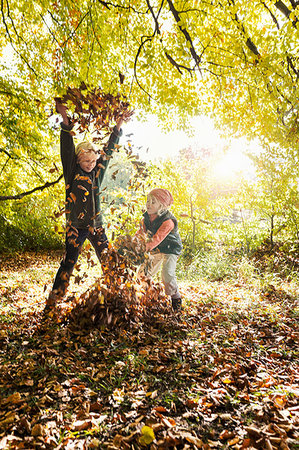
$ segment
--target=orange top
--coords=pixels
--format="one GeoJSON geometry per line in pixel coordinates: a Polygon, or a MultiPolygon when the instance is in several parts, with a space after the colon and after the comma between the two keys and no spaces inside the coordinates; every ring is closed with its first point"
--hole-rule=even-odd
{"type": "MultiPolygon", "coordinates": [[[[146,251],[150,251],[157,247],[174,228],[174,222],[170,219],[169,219],[162,223],[162,224],[157,231],[152,237],[146,244],[146,251]]],[[[154,214],[149,216],[151,222],[157,218],[157,214],[154,214]]],[[[142,220],[140,230],[147,231],[145,227],[143,219],[142,220]]]]}

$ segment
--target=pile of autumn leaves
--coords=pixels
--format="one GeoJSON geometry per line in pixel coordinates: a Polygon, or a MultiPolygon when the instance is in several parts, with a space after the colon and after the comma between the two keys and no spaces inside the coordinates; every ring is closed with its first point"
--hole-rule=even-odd
{"type": "Polygon", "coordinates": [[[72,329],[107,329],[116,327],[135,329],[142,327],[150,327],[155,323],[162,321],[165,314],[169,313],[170,305],[165,296],[162,285],[147,277],[142,269],[147,267],[149,256],[144,252],[145,244],[145,236],[141,235],[132,236],[126,235],[119,238],[103,252],[101,261],[102,271],[102,276],[98,278],[92,287],[78,297],[71,296],[67,302],[60,305],[52,312],[50,318],[65,323],[72,329]],[[143,265],[139,264],[143,261],[143,265]]]}

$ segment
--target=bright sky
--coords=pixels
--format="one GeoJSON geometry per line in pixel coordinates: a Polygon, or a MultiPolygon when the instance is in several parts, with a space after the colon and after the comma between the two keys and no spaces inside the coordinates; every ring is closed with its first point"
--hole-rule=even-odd
{"type": "Polygon", "coordinates": [[[138,153],[141,159],[147,161],[154,161],[161,158],[177,156],[179,150],[187,147],[208,148],[219,150],[227,149],[224,156],[215,168],[215,175],[224,178],[228,177],[241,170],[247,172],[249,176],[253,176],[254,172],[251,161],[245,154],[246,151],[257,151],[257,143],[249,143],[244,139],[230,139],[230,141],[221,138],[220,133],[214,128],[213,123],[208,117],[199,117],[192,120],[191,125],[194,129],[194,136],[191,137],[183,131],[173,131],[166,133],[159,129],[157,120],[155,118],[145,123],[133,119],[123,127],[124,131],[124,135],[133,133],[130,138],[134,144],[134,153],[138,153]]]}
{"type": "Polygon", "coordinates": [[[159,128],[157,119],[153,118],[149,121],[144,123],[133,119],[124,126],[124,134],[134,133],[131,138],[136,147],[143,146],[138,152],[141,158],[148,161],[165,157],[173,157],[177,155],[179,150],[187,147],[195,143],[199,144],[202,147],[208,147],[221,145],[221,138],[214,128],[212,122],[207,118],[198,118],[191,121],[195,132],[193,137],[189,137],[184,131],[172,131],[165,133],[159,128]]]}

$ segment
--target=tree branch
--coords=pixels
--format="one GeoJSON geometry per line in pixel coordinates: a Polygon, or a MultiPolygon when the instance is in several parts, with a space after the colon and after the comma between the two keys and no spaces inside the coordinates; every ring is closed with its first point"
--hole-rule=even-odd
{"type": "MultiPolygon", "coordinates": [[[[291,10],[282,2],[284,1],[278,0],[274,5],[278,10],[284,14],[284,16],[288,18],[289,19],[291,12],[291,10]]],[[[297,23],[298,21],[297,17],[294,21],[293,19],[292,22],[293,27],[297,28],[297,23]]],[[[298,4],[293,8],[295,9],[298,4]]]]}
{"type": "MultiPolygon", "coordinates": [[[[8,26],[6,22],[4,11],[4,5],[3,0],[1,0],[1,11],[3,23],[10,43],[14,51],[18,54],[21,59],[29,69],[29,70],[33,72],[37,79],[41,79],[37,73],[22,54],[15,48],[12,37],[9,30],[8,26]]],[[[9,7],[8,3],[7,2],[8,16],[12,23],[13,28],[15,31],[17,37],[19,41],[20,40],[20,36],[18,34],[14,25],[14,23],[10,16],[9,7]]],[[[27,45],[25,41],[22,39],[25,43],[27,45]]]]}
{"type": "Polygon", "coordinates": [[[153,9],[149,1],[150,0],[146,0],[147,5],[155,22],[155,32],[160,35],[161,34],[158,21],[158,18],[164,3],[164,0],[162,0],[162,2],[159,9],[157,16],[155,16],[153,9]]]}
{"type": "Polygon", "coordinates": [[[16,157],[14,156],[12,156],[8,151],[3,148],[0,148],[0,152],[1,152],[7,155],[9,157],[7,158],[12,158],[12,159],[16,157]]]}
{"type": "Polygon", "coordinates": [[[189,33],[186,28],[184,28],[179,24],[180,22],[180,17],[178,12],[175,8],[173,4],[172,0],[167,0],[170,10],[174,17],[177,23],[180,30],[183,34],[185,36],[186,40],[189,44],[190,51],[193,58],[197,67],[200,71],[199,63],[201,62],[201,58],[198,55],[193,44],[193,42],[189,33]]]}
{"type": "MultiPolygon", "coordinates": [[[[160,37],[160,41],[163,46],[164,48],[163,42],[163,40],[161,36],[161,32],[159,26],[158,18],[164,4],[164,0],[162,0],[157,16],[155,16],[153,9],[149,1],[150,0],[146,0],[149,9],[153,17],[155,24],[155,31],[160,37]]],[[[184,69],[188,71],[188,72],[192,72],[193,69],[187,67],[180,64],[175,61],[165,48],[164,49],[164,51],[165,55],[169,61],[178,71],[182,76],[183,73],[181,69],[184,69]]]]}
{"type": "Polygon", "coordinates": [[[187,67],[177,63],[168,53],[165,49],[164,51],[167,58],[170,62],[178,71],[182,76],[183,73],[181,69],[184,69],[189,72],[189,73],[193,71],[193,69],[187,67]]]}
{"type": "Polygon", "coordinates": [[[24,197],[25,196],[31,195],[33,193],[39,191],[41,191],[56,184],[62,179],[63,175],[60,175],[58,179],[54,181],[50,182],[47,182],[43,185],[35,188],[31,190],[20,194],[8,196],[0,196],[0,201],[11,200],[18,200],[24,197]]]}
{"type": "MultiPolygon", "coordinates": [[[[247,38],[246,42],[245,43],[249,50],[255,55],[259,57],[260,57],[260,53],[257,48],[256,46],[250,38],[247,38]]],[[[236,13],[234,15],[234,19],[239,25],[244,36],[247,34],[245,28],[243,24],[236,13]]],[[[235,6],[235,1],[233,0],[229,0],[229,4],[231,4],[235,6]]]]}
{"type": "Polygon", "coordinates": [[[290,71],[290,67],[292,69],[296,76],[296,83],[299,77],[299,72],[294,65],[293,60],[293,58],[288,55],[287,54],[286,60],[287,58],[288,70],[288,71],[291,77],[292,77],[292,75],[290,71]]]}
{"type": "Polygon", "coordinates": [[[85,19],[89,14],[90,10],[90,7],[87,12],[83,15],[74,29],[70,34],[63,42],[60,46],[60,48],[62,48],[66,46],[69,41],[70,40],[71,40],[76,33],[76,32],[81,25],[85,19]]]}
{"type": "Polygon", "coordinates": [[[285,15],[285,17],[289,18],[290,12],[291,12],[285,4],[280,0],[279,0],[274,3],[276,4],[274,4],[277,9],[285,15]]]}
{"type": "Polygon", "coordinates": [[[132,6],[131,5],[127,6],[125,6],[102,0],[98,0],[98,2],[110,11],[111,9],[111,7],[120,9],[127,10],[131,11],[131,9],[134,13],[141,14],[146,14],[142,12],[137,10],[132,6]]]}
{"type": "Polygon", "coordinates": [[[277,28],[277,29],[281,29],[280,28],[278,21],[270,9],[263,0],[261,3],[263,4],[265,8],[269,13],[271,16],[271,17],[277,28]]]}
{"type": "Polygon", "coordinates": [[[134,77],[136,80],[137,84],[142,91],[148,95],[150,99],[152,99],[151,95],[142,87],[138,79],[137,72],[137,64],[138,58],[145,43],[152,40],[152,37],[145,37],[147,38],[143,41],[142,42],[139,47],[137,53],[135,57],[134,66],[134,77]]]}

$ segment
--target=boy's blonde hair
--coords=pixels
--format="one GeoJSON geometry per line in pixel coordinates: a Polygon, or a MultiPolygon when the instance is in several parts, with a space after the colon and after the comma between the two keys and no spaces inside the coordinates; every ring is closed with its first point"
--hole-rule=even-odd
{"type": "Polygon", "coordinates": [[[97,151],[93,144],[91,142],[87,141],[83,141],[77,145],[75,149],[75,154],[76,152],[77,157],[82,153],[88,153],[92,152],[97,153],[97,151]]]}

